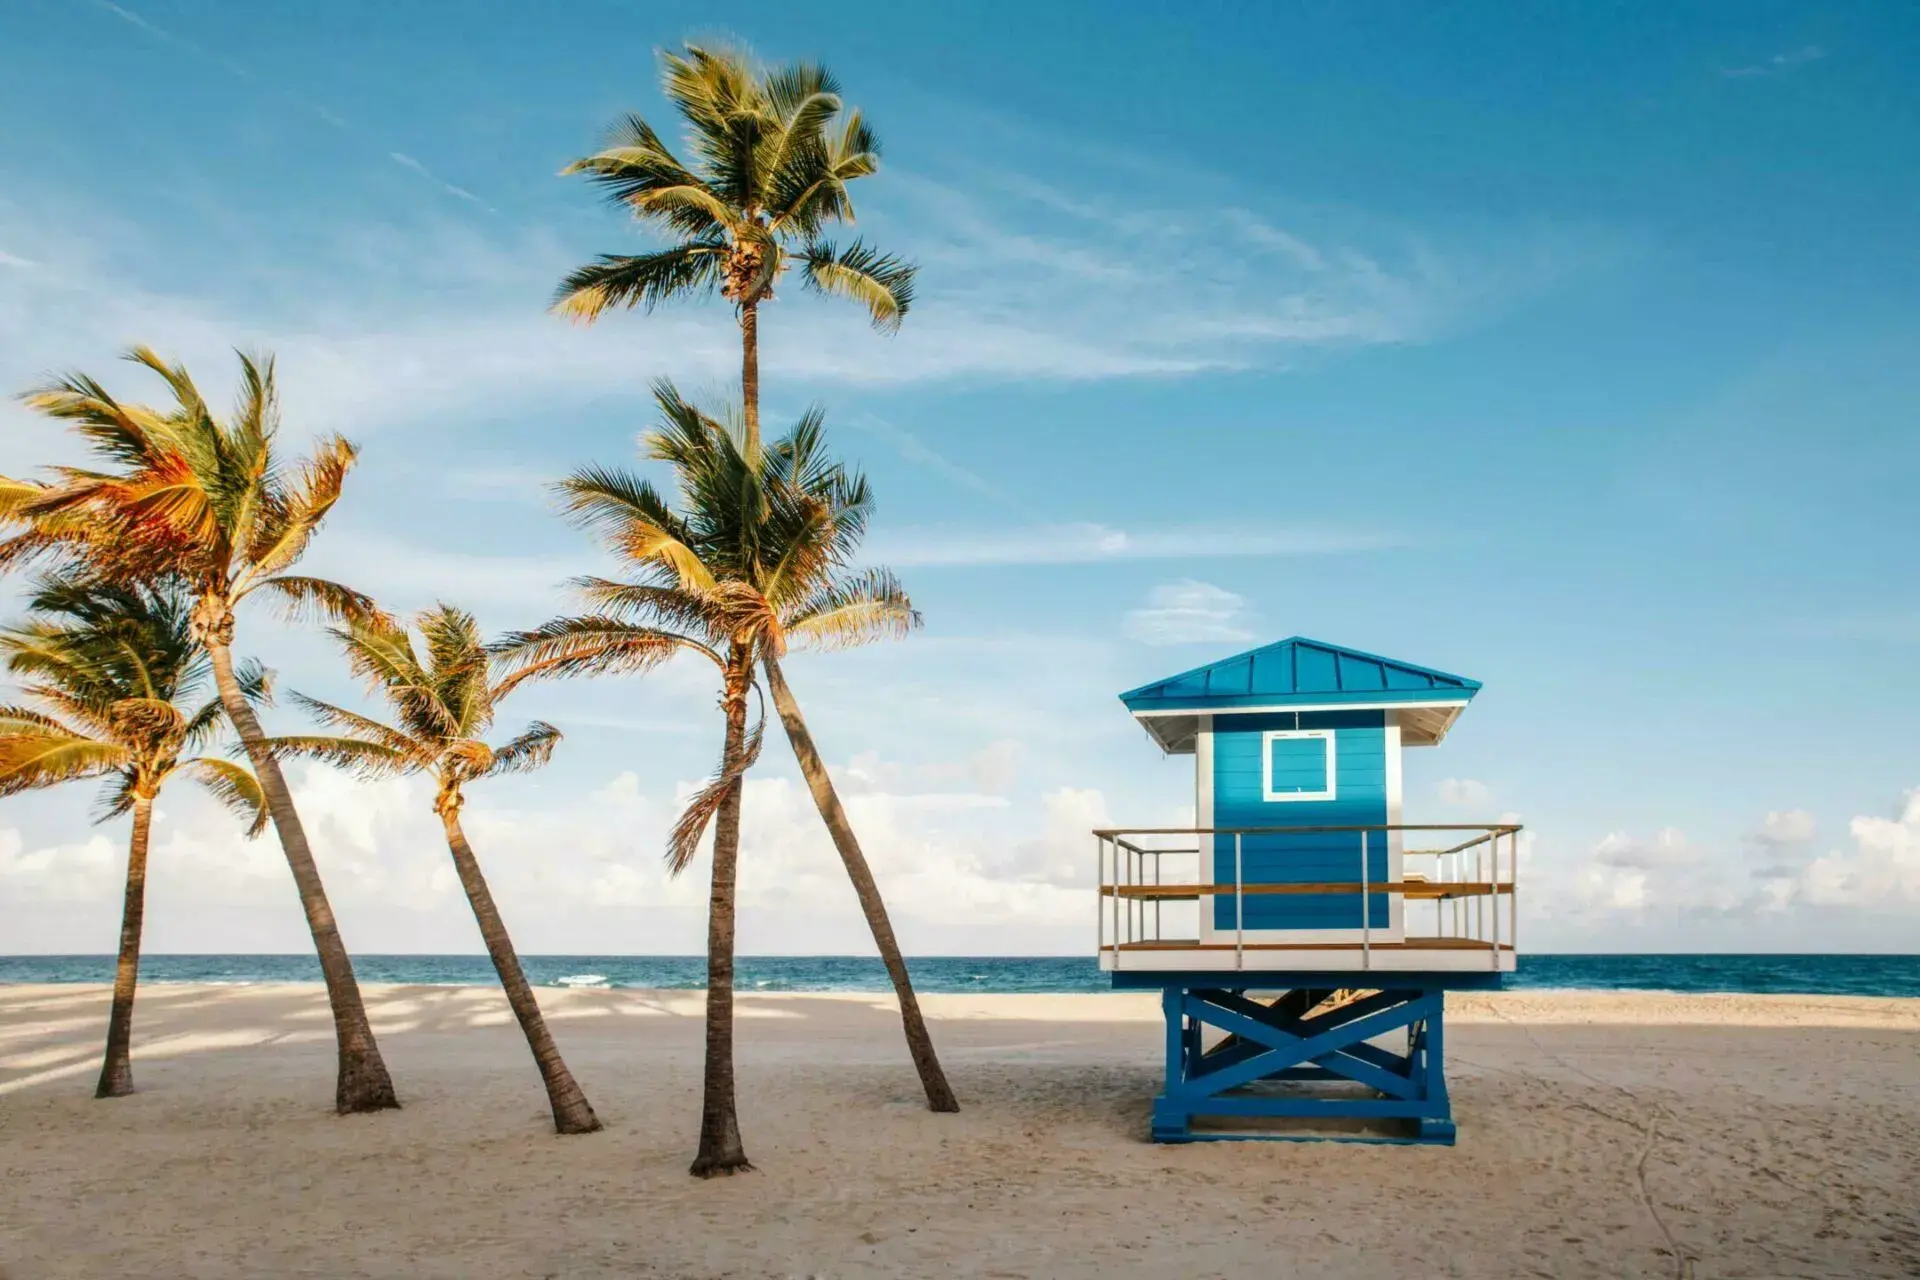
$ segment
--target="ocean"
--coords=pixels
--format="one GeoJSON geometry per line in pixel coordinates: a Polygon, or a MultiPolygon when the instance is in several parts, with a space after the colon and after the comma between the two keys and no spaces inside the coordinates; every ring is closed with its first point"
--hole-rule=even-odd
{"type": "MultiPolygon", "coordinates": [[[[1524,955],[1506,984],[1511,988],[1653,990],[1683,992],[1788,993],[1920,998],[1920,955],[1524,955]]],[[[916,987],[921,992],[1064,993],[1105,991],[1109,984],[1090,957],[941,957],[927,956],[908,961],[916,987]]],[[[704,985],[704,959],[698,956],[528,955],[521,958],[530,979],[538,986],[697,989],[704,985]]],[[[738,989],[777,992],[889,991],[885,972],[877,957],[743,956],[736,963],[738,989]]],[[[310,955],[162,955],[142,958],[143,983],[202,982],[230,984],[321,981],[317,961],[310,955]]],[[[356,955],[353,963],[362,982],[491,985],[497,980],[485,955],[356,955]]],[[[0,983],[111,982],[115,958],[110,955],[0,956],[0,983]]]]}

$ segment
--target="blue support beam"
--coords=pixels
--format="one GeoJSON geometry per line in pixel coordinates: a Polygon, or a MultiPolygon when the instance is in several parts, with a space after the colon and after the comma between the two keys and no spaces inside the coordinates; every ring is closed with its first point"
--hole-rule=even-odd
{"type": "Polygon", "coordinates": [[[1166,1086],[1153,1107],[1152,1136],[1156,1141],[1181,1142],[1203,1138],[1280,1136],[1255,1131],[1232,1134],[1192,1131],[1195,1117],[1370,1120],[1408,1121],[1410,1135],[1398,1140],[1451,1145],[1455,1136],[1444,1074],[1444,987],[1399,985],[1333,1004],[1335,990],[1314,984],[1254,999],[1244,989],[1218,988],[1216,977],[1204,983],[1167,983],[1161,987],[1166,1028],[1166,1086]],[[1369,1042],[1404,1031],[1405,1054],[1369,1042]],[[1211,1026],[1224,1037],[1207,1047],[1204,1030],[1211,1026]],[[1299,1085],[1350,1085],[1340,1093],[1299,1085]]]}

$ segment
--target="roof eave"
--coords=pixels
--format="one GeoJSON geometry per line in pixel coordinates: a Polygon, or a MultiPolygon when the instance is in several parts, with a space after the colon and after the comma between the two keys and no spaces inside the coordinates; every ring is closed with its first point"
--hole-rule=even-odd
{"type": "Polygon", "coordinates": [[[1181,697],[1135,698],[1122,694],[1122,702],[1134,716],[1167,713],[1225,711],[1262,708],[1285,709],[1316,707],[1383,708],[1417,703],[1465,705],[1480,691],[1478,683],[1459,688],[1347,691],[1297,694],[1248,694],[1181,697]]]}

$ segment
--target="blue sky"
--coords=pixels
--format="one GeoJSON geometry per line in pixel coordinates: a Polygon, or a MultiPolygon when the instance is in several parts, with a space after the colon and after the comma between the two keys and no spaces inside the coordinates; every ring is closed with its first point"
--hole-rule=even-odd
{"type": "MultiPolygon", "coordinates": [[[[1113,694],[1264,640],[1300,633],[1478,677],[1488,688],[1443,748],[1408,757],[1409,817],[1526,821],[1528,941],[1540,949],[1907,949],[1920,928],[1920,753],[1914,745],[1920,468],[1920,165],[1920,19],[1899,5],[1645,5],[1601,11],[1322,5],[1193,12],[1174,6],[903,6],[327,6],[285,10],[198,0],[14,0],[0,68],[0,383],[13,390],[141,340],[188,359],[206,387],[230,385],[234,344],[280,353],[290,435],[341,429],[364,446],[363,464],[313,563],[408,609],[444,595],[507,628],[561,609],[560,581],[597,563],[539,488],[578,463],[629,459],[655,376],[717,398],[737,371],[733,329],[718,303],[570,328],[542,310],[557,277],[585,256],[644,242],[559,168],[630,107],[664,124],[651,51],[685,37],[731,32],[768,58],[823,57],[881,130],[887,167],[856,192],[862,234],[923,264],[919,301],[898,337],[875,336],[850,309],[786,293],[763,320],[768,419],[823,402],[836,445],[868,470],[883,500],[871,550],[905,577],[928,624],[911,642],[793,667],[916,951],[1085,951],[1092,824],[1168,822],[1192,804],[1189,769],[1159,757],[1113,694]]],[[[520,708],[569,732],[550,772],[473,797],[474,826],[527,950],[697,950],[699,886],[661,879],[657,836],[716,745],[707,676],[689,667],[642,682],[538,690],[520,708]]],[[[418,783],[363,789],[316,771],[300,782],[350,942],[364,950],[473,949],[475,942],[418,783]]],[[[157,950],[302,949],[305,941],[278,856],[184,793],[167,801],[151,921],[157,950]]],[[[89,951],[111,946],[120,832],[83,829],[84,796],[53,793],[0,810],[0,948],[89,951]]],[[[748,793],[745,949],[864,951],[857,915],[781,748],[748,793]]],[[[298,689],[353,696],[324,643],[256,617],[244,640],[298,689]]],[[[58,437],[11,405],[0,410],[0,467],[14,473],[63,455],[58,437]]]]}

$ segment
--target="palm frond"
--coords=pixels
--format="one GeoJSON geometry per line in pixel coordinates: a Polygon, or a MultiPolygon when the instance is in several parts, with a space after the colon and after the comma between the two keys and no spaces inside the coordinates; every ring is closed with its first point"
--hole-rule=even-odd
{"type": "Polygon", "coordinates": [[[334,617],[357,616],[372,607],[363,595],[335,584],[285,574],[336,501],[353,456],[352,446],[334,437],[323,442],[289,482],[274,453],[278,411],[273,358],[240,353],[241,389],[226,419],[216,418],[183,365],[168,362],[149,348],[137,347],[127,357],[163,380],[172,394],[172,406],[157,408],[119,401],[91,378],[75,374],[27,395],[30,406],[73,427],[98,465],[94,468],[54,467],[36,493],[14,481],[0,487],[5,520],[25,528],[0,546],[0,560],[9,566],[38,558],[83,565],[95,580],[136,584],[171,577],[191,582],[196,594],[233,600],[264,587],[294,608],[334,617]]]}
{"type": "Polygon", "coordinates": [[[912,302],[917,267],[905,260],[882,253],[857,240],[841,249],[826,241],[816,240],[806,245],[799,256],[803,266],[802,279],[810,288],[828,296],[847,298],[868,307],[873,326],[884,331],[897,331],[912,302]]]}
{"type": "Polygon", "coordinates": [[[697,856],[700,843],[731,788],[739,783],[758,758],[764,738],[765,720],[764,708],[760,717],[747,733],[740,757],[730,764],[723,758],[709,782],[692,797],[670,831],[666,860],[670,875],[679,875],[697,856]]]}
{"type": "Polygon", "coordinates": [[[532,630],[509,633],[491,648],[505,675],[494,688],[497,699],[529,679],[647,672],[682,650],[701,653],[717,664],[723,659],[700,640],[659,628],[642,626],[609,616],[582,616],[557,618],[532,630]]]}
{"type": "Polygon", "coordinates": [[[357,457],[356,447],[338,435],[323,440],[310,457],[300,464],[298,476],[283,494],[274,492],[275,502],[262,513],[266,518],[252,520],[252,539],[245,551],[252,576],[269,576],[281,573],[301,557],[340,496],[347,476],[357,457]]]}
{"type": "Polygon", "coordinates": [[[848,578],[828,583],[785,619],[785,633],[790,641],[821,649],[843,649],[885,638],[903,638],[922,625],[922,616],[914,609],[904,589],[888,570],[873,567],[848,578]]]}
{"type": "Polygon", "coordinates": [[[640,307],[649,311],[661,303],[682,296],[714,293],[723,282],[726,248],[723,242],[702,238],[651,253],[636,255],[603,255],[568,274],[557,287],[551,306],[556,314],[589,324],[610,309],[640,307]]]}
{"type": "Polygon", "coordinates": [[[300,621],[313,617],[334,621],[392,621],[369,595],[333,581],[307,576],[282,574],[257,580],[248,589],[248,593],[262,591],[279,598],[282,612],[289,620],[300,621]]]}
{"type": "Polygon", "coordinates": [[[250,838],[258,836],[264,829],[270,817],[265,796],[256,776],[250,770],[235,762],[215,757],[199,757],[182,762],[180,770],[190,773],[214,797],[246,821],[245,833],[250,838]]]}
{"type": "Polygon", "coordinates": [[[703,640],[713,646],[724,642],[728,621],[719,601],[708,595],[679,588],[640,583],[630,583],[589,576],[575,579],[572,584],[584,601],[602,612],[632,622],[703,640]]]}
{"type": "Polygon", "coordinates": [[[121,745],[92,738],[48,731],[0,734],[0,797],[15,795],[30,790],[98,776],[128,767],[133,753],[121,745]]]}
{"type": "Polygon", "coordinates": [[[419,771],[423,766],[412,755],[394,750],[388,746],[355,738],[324,735],[279,735],[265,740],[264,745],[276,759],[300,758],[318,760],[351,772],[364,779],[373,780],[419,771]]]}
{"type": "Polygon", "coordinates": [[[561,731],[547,722],[536,721],[520,734],[492,752],[491,763],[483,776],[495,776],[507,773],[522,773],[534,771],[547,763],[562,737],[561,731]]]}
{"type": "Polygon", "coordinates": [[[682,583],[698,588],[712,585],[713,577],[692,546],[696,536],[649,483],[620,470],[594,466],[581,469],[555,486],[570,519],[598,534],[609,547],[629,559],[644,564],[650,562],[668,571],[682,583]]]}
{"type": "Polygon", "coordinates": [[[474,615],[443,603],[418,615],[416,625],[426,643],[428,671],[432,687],[441,706],[446,709],[456,737],[479,738],[491,724],[493,712],[489,676],[491,657],[481,638],[474,615]]]}
{"type": "Polygon", "coordinates": [[[30,391],[21,397],[29,407],[45,415],[71,424],[97,454],[121,465],[135,468],[145,465],[156,451],[152,435],[158,416],[142,406],[123,406],[93,378],[75,373],[30,391]]]}
{"type": "Polygon", "coordinates": [[[96,798],[92,810],[92,822],[97,825],[104,824],[132,811],[137,797],[137,775],[133,768],[115,770],[107,776],[107,781],[96,798]]]}
{"type": "Polygon", "coordinates": [[[397,755],[403,755],[414,759],[423,766],[432,757],[434,744],[422,742],[399,730],[371,718],[295,691],[292,695],[294,701],[317,720],[349,736],[378,745],[397,755]]]}
{"type": "Polygon", "coordinates": [[[684,166],[643,118],[631,112],[615,123],[601,151],[572,163],[561,171],[563,176],[585,174],[611,202],[634,211],[637,216],[692,237],[710,237],[737,222],[738,212],[718,200],[700,177],[684,166]],[[657,201],[659,193],[695,189],[706,193],[707,200],[657,201]]]}
{"type": "MultiPolygon", "coordinates": [[[[417,741],[438,742],[464,736],[458,716],[442,699],[442,691],[432,670],[421,662],[406,628],[391,619],[378,622],[353,623],[344,628],[332,628],[329,632],[338,642],[352,672],[399,713],[402,731],[417,741]]],[[[297,695],[303,707],[326,709],[328,705],[297,695]]]]}
{"type": "Polygon", "coordinates": [[[65,724],[56,718],[26,707],[11,705],[0,705],[0,735],[36,734],[43,733],[72,737],[84,736],[80,731],[65,724]]]}

